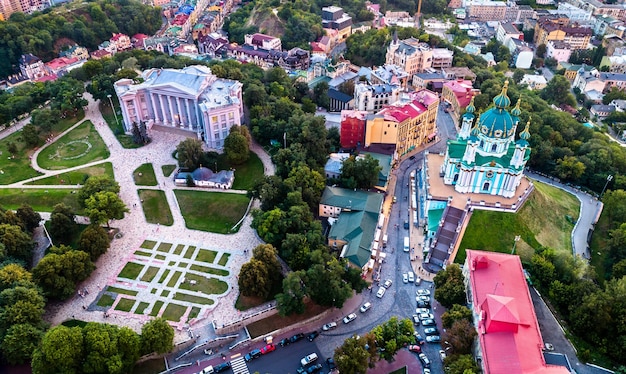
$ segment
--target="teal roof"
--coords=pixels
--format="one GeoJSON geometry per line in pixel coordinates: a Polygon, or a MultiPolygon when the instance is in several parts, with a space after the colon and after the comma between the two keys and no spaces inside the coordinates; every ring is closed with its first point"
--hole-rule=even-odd
{"type": "MultiPolygon", "coordinates": [[[[510,166],[511,161],[516,147],[515,143],[511,142],[508,147],[506,154],[500,157],[489,155],[483,156],[478,153],[475,154],[475,162],[470,164],[462,160],[465,151],[466,145],[465,141],[450,140],[448,143],[448,157],[453,162],[460,162],[466,167],[475,165],[478,166],[490,166],[493,162],[500,167],[504,167],[513,170],[518,170],[510,166]]],[[[531,148],[528,147],[525,152],[524,159],[526,162],[530,157],[531,148]]],[[[518,140],[517,144],[524,146],[518,140]]],[[[526,146],[528,146],[527,141],[526,146]]]]}
{"type": "Polygon", "coordinates": [[[336,187],[325,187],[319,204],[337,207],[354,211],[365,211],[378,213],[384,197],[382,194],[362,191],[357,191],[336,187]]]}
{"type": "MultiPolygon", "coordinates": [[[[507,95],[508,85],[508,81],[505,81],[504,85],[500,94],[493,98],[493,102],[494,106],[481,115],[479,119],[478,127],[482,135],[489,138],[495,138],[506,139],[514,136],[514,129],[518,119],[517,115],[512,115],[506,110],[510,104],[510,100],[507,95]]],[[[519,110],[518,106],[514,110],[516,114],[519,110]]]]}
{"type": "Polygon", "coordinates": [[[360,153],[364,155],[369,155],[378,161],[379,165],[383,169],[379,173],[378,183],[377,184],[378,187],[384,187],[387,183],[391,167],[391,162],[392,158],[390,155],[386,155],[377,153],[365,152],[360,153]]]}
{"type": "Polygon", "coordinates": [[[466,142],[462,140],[449,140],[447,144],[448,154],[449,157],[455,159],[461,159],[463,156],[465,152],[466,146],[466,142]]]}
{"type": "Polygon", "coordinates": [[[436,232],[439,226],[439,223],[443,215],[444,209],[434,209],[428,211],[428,230],[431,232],[436,232]]]}

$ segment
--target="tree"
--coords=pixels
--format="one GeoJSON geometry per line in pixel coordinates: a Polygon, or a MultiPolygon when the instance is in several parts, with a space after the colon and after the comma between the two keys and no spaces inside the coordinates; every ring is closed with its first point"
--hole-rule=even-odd
{"type": "Polygon", "coordinates": [[[515,69],[514,73],[513,74],[513,79],[516,84],[519,84],[523,78],[525,74],[525,71],[521,69],[515,69]]]}
{"type": "Polygon", "coordinates": [[[413,323],[408,319],[399,320],[396,316],[390,318],[387,322],[377,326],[372,329],[372,333],[376,338],[376,343],[379,348],[384,348],[380,353],[380,357],[389,361],[391,361],[399,349],[407,344],[411,343],[414,339],[413,335],[414,331],[413,323]]]}
{"type": "MultiPolygon", "coordinates": [[[[341,346],[335,349],[334,359],[340,372],[344,373],[365,374],[368,369],[370,361],[372,358],[370,353],[366,347],[369,339],[365,337],[360,337],[354,336],[345,340],[341,346]]],[[[370,336],[374,334],[368,334],[365,336],[370,336]]],[[[374,344],[369,347],[376,345],[374,344]]]]}
{"type": "Polygon", "coordinates": [[[285,316],[295,313],[300,314],[304,313],[305,309],[304,301],[305,291],[304,281],[305,273],[304,271],[296,271],[288,274],[287,276],[283,281],[283,292],[276,295],[277,308],[280,315],[285,316]]]}
{"type": "Polygon", "coordinates": [[[329,88],[328,83],[324,82],[319,82],[313,89],[313,99],[316,104],[321,107],[328,109],[330,104],[330,100],[328,94],[329,88]]]}
{"type": "Polygon", "coordinates": [[[332,256],[326,250],[314,250],[309,257],[311,264],[306,272],[306,278],[305,282],[307,293],[312,300],[320,305],[332,306],[341,308],[347,299],[352,296],[352,289],[348,283],[342,278],[345,273],[345,265],[332,256]]]}
{"type": "Polygon", "coordinates": [[[353,156],[343,161],[341,173],[341,182],[343,187],[348,188],[370,189],[378,183],[379,178],[379,174],[382,168],[379,164],[378,160],[374,159],[371,155],[367,154],[366,156],[357,158],[353,156]]]}
{"type": "Polygon", "coordinates": [[[155,352],[160,354],[169,352],[173,347],[174,330],[164,318],[157,318],[147,323],[142,327],[141,340],[141,346],[144,354],[155,352]]]}
{"type": "Polygon", "coordinates": [[[444,374],[470,374],[479,373],[480,371],[471,354],[465,355],[456,355],[452,357],[446,359],[444,367],[444,374]]]}
{"type": "Polygon", "coordinates": [[[576,102],[573,96],[570,92],[571,83],[563,76],[555,75],[548,83],[546,87],[541,91],[540,96],[549,103],[553,103],[558,106],[559,105],[566,104],[571,106],[576,107],[576,102]]]}
{"type": "Polygon", "coordinates": [[[109,237],[106,231],[101,227],[97,225],[90,225],[81,233],[78,244],[78,249],[89,254],[92,261],[96,261],[100,256],[106,252],[110,245],[109,237]]]}
{"type": "Polygon", "coordinates": [[[585,170],[585,164],[577,159],[576,157],[570,156],[565,156],[564,158],[557,160],[557,165],[555,169],[555,173],[562,179],[569,180],[577,180],[584,174],[585,170]]]}
{"type": "Polygon", "coordinates": [[[74,327],[70,328],[62,325],[59,325],[48,331],[43,337],[40,345],[33,354],[32,368],[34,374],[77,373],[81,372],[82,361],[84,356],[83,347],[83,335],[80,327],[74,327]]]}
{"type": "Polygon", "coordinates": [[[43,331],[35,326],[28,324],[16,324],[8,328],[0,346],[0,350],[5,359],[12,365],[16,365],[30,362],[32,355],[43,335],[43,331]]]}
{"type": "Polygon", "coordinates": [[[468,307],[458,304],[454,304],[450,309],[443,313],[441,317],[442,321],[443,328],[450,328],[454,322],[461,320],[467,320],[472,323],[472,311],[468,307]]]}
{"type": "Polygon", "coordinates": [[[177,157],[179,165],[184,168],[190,170],[194,170],[199,167],[200,160],[203,153],[202,147],[202,143],[199,139],[188,138],[177,145],[176,149],[177,157]]]}
{"type": "Polygon", "coordinates": [[[6,331],[10,326],[20,324],[28,324],[40,327],[42,324],[42,317],[44,312],[45,300],[37,288],[30,286],[18,286],[3,290],[0,294],[0,331],[6,331]]]}
{"type": "Polygon", "coordinates": [[[4,224],[0,224],[0,241],[4,246],[5,252],[7,256],[22,260],[28,262],[30,262],[32,255],[32,251],[34,247],[34,244],[30,236],[23,231],[21,227],[14,225],[4,224]]]}
{"type": "Polygon", "coordinates": [[[97,224],[102,224],[106,223],[108,229],[110,227],[110,219],[122,219],[125,213],[129,211],[125,204],[116,193],[102,191],[94,194],[85,201],[86,211],[92,223],[97,224]]]}
{"type": "Polygon", "coordinates": [[[31,233],[38,226],[42,219],[39,213],[35,212],[32,207],[24,203],[20,208],[17,209],[16,213],[21,222],[23,223],[25,228],[31,233]]]}
{"type": "Polygon", "coordinates": [[[616,87],[613,87],[603,96],[602,100],[603,104],[607,105],[613,101],[614,100],[622,100],[626,99],[626,93],[616,87]]]}
{"type": "Polygon", "coordinates": [[[31,121],[30,123],[40,129],[45,133],[49,133],[54,125],[58,123],[60,118],[60,114],[57,110],[44,109],[39,110],[34,110],[31,114],[31,121]]]}
{"type": "Polygon", "coordinates": [[[249,157],[249,148],[250,144],[249,140],[242,132],[239,126],[232,126],[229,134],[224,141],[224,152],[229,162],[233,164],[238,165],[245,163],[249,157]]]}
{"type": "Polygon", "coordinates": [[[64,244],[69,243],[74,233],[77,230],[78,226],[75,220],[75,214],[71,208],[60,202],[59,204],[55,205],[51,214],[50,223],[50,231],[52,236],[55,241],[58,241],[64,244]]]}
{"type": "Polygon", "coordinates": [[[546,53],[547,48],[545,44],[541,44],[537,46],[535,53],[536,56],[540,58],[544,58],[546,53]]]}
{"type": "Polygon", "coordinates": [[[434,278],[435,288],[435,299],[439,301],[445,308],[450,308],[455,304],[464,305],[466,302],[464,279],[460,268],[458,264],[452,264],[444,270],[439,272],[434,278]]]}
{"type": "Polygon", "coordinates": [[[462,319],[454,322],[451,327],[444,332],[442,336],[442,341],[447,341],[450,345],[454,354],[470,354],[472,351],[472,346],[477,335],[476,329],[471,322],[466,319],[462,319]]]}
{"type": "Polygon", "coordinates": [[[103,175],[99,176],[92,176],[88,178],[78,194],[78,200],[82,207],[86,207],[85,201],[90,197],[98,192],[112,192],[116,194],[120,193],[120,187],[118,183],[113,179],[107,175],[103,175]]]}
{"type": "Polygon", "coordinates": [[[18,264],[10,263],[0,268],[0,291],[13,287],[18,284],[27,283],[31,281],[32,277],[31,273],[26,270],[25,268],[18,264]]]}
{"type": "Polygon", "coordinates": [[[29,147],[33,147],[37,146],[40,142],[39,136],[39,132],[38,128],[31,124],[28,124],[22,128],[21,137],[22,141],[29,147]]]}
{"type": "Polygon", "coordinates": [[[73,295],[78,282],[85,280],[95,268],[86,252],[73,250],[68,247],[62,246],[58,248],[52,247],[52,252],[45,256],[33,270],[33,278],[42,288],[47,295],[53,298],[64,300],[73,295]]]}
{"type": "Polygon", "coordinates": [[[259,297],[265,299],[268,297],[271,291],[272,287],[267,267],[262,261],[253,258],[248,262],[243,264],[240,271],[238,282],[239,288],[242,295],[247,296],[259,297]]]}

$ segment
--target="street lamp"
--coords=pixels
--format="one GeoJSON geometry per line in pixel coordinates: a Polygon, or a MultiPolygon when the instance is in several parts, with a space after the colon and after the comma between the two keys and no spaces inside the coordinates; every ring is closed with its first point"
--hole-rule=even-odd
{"type": "Polygon", "coordinates": [[[113,96],[111,94],[107,94],[107,98],[108,98],[113,112],[115,117],[116,122],[116,126],[119,126],[119,123],[118,118],[116,112],[116,110],[113,105],[111,97],[113,96]]]}
{"type": "Polygon", "coordinates": [[[514,239],[514,243],[511,253],[512,256],[514,254],[517,242],[520,241],[521,237],[520,235],[516,235],[514,239]]]}
{"type": "Polygon", "coordinates": [[[600,195],[600,199],[602,199],[604,193],[610,181],[614,179],[613,178],[614,176],[609,174],[607,177],[606,182],[600,195]]]}

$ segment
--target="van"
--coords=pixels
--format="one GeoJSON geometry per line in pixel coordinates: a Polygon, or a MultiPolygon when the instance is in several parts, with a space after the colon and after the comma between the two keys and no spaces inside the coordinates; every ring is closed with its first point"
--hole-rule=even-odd
{"type": "Polygon", "coordinates": [[[406,236],[404,238],[404,244],[403,248],[404,252],[409,252],[409,247],[410,245],[409,238],[410,237],[406,236]]]}
{"type": "Polygon", "coordinates": [[[412,272],[408,272],[408,282],[413,283],[414,283],[415,279],[414,273],[411,271],[412,272]]]}
{"type": "Polygon", "coordinates": [[[207,367],[198,373],[199,374],[213,374],[214,372],[214,370],[212,366],[209,366],[207,367]]]}
{"type": "Polygon", "coordinates": [[[388,235],[384,233],[382,242],[383,244],[383,248],[386,248],[388,239],[388,235]]]}

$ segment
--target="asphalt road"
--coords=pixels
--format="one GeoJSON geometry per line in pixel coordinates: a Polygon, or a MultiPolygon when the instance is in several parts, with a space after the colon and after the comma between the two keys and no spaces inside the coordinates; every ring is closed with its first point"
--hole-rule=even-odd
{"type": "Polygon", "coordinates": [[[325,370],[328,368],[325,363],[325,357],[323,357],[315,342],[310,342],[303,338],[302,340],[284,347],[277,346],[275,351],[262,356],[260,358],[252,360],[248,363],[248,368],[251,373],[257,372],[262,373],[276,373],[295,374],[300,365],[300,360],[311,353],[316,353],[319,357],[316,363],[322,363],[325,370]]]}

